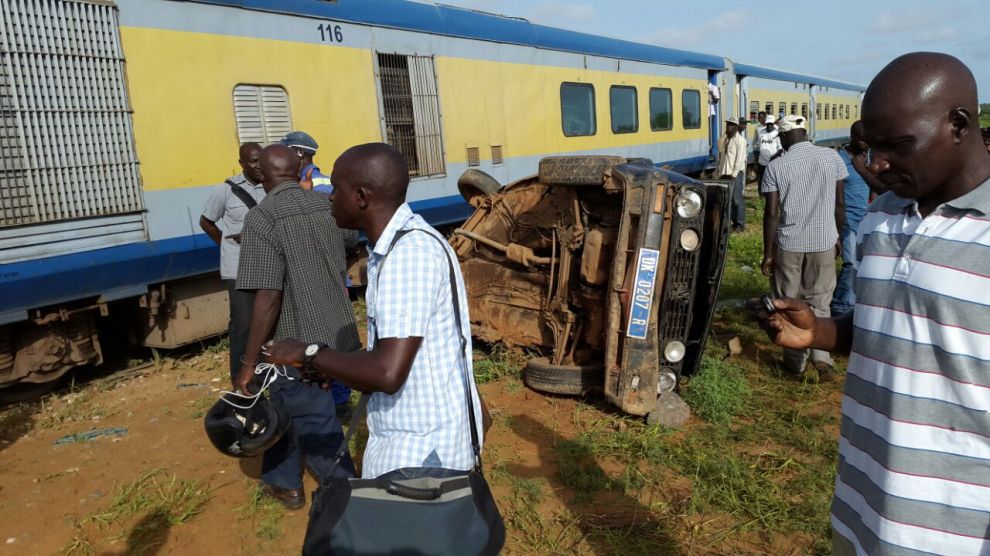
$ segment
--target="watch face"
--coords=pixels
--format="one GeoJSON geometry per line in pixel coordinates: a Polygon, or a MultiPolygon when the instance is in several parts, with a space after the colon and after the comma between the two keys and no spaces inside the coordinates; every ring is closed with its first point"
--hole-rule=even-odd
{"type": "Polygon", "coordinates": [[[319,344],[311,344],[306,347],[305,352],[305,356],[310,357],[316,355],[319,350],[319,344]]]}

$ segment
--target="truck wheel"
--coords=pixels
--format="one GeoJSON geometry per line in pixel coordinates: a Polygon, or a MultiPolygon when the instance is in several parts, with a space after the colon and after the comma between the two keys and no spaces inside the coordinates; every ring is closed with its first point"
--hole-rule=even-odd
{"type": "Polygon", "coordinates": [[[539,181],[546,185],[593,186],[601,186],[604,182],[604,174],[610,167],[627,162],[625,158],[616,156],[560,156],[543,158],[539,164],[539,181]]]}
{"type": "Polygon", "coordinates": [[[603,367],[601,363],[595,363],[584,365],[552,365],[547,358],[534,358],[527,362],[524,378],[526,385],[535,390],[548,393],[570,395],[579,395],[593,388],[603,386],[603,367]]]}
{"type": "Polygon", "coordinates": [[[488,174],[480,170],[474,169],[468,169],[458,178],[457,187],[463,198],[470,204],[472,199],[480,195],[488,196],[497,192],[501,187],[500,183],[494,178],[488,174]]]}

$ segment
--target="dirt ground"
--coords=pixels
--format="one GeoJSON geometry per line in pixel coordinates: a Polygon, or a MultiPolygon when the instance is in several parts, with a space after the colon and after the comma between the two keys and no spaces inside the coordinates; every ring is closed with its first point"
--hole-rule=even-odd
{"type": "MultiPolygon", "coordinates": [[[[195,554],[299,554],[308,510],[289,513],[257,501],[255,493],[260,462],[223,457],[206,440],[201,417],[225,383],[227,352],[213,347],[178,358],[157,359],[129,376],[126,371],[90,382],[73,392],[61,392],[40,402],[0,408],[0,513],[0,554],[195,554]],[[91,440],[57,443],[70,435],[109,428],[117,431],[91,440]],[[127,487],[136,488],[127,499],[127,487]]],[[[638,438],[656,434],[638,420],[617,414],[601,400],[543,396],[524,387],[517,376],[503,376],[480,386],[495,418],[486,446],[485,468],[509,530],[505,554],[565,553],[590,554],[808,554],[814,541],[808,535],[758,532],[743,520],[720,512],[687,511],[692,479],[641,461],[612,457],[607,441],[592,445],[580,440],[594,432],[600,438],[634,439],[642,452],[651,450],[649,442],[638,438]]],[[[307,494],[315,488],[312,478],[306,477],[307,494]]],[[[668,433],[668,440],[693,433],[668,433]]],[[[758,448],[760,460],[772,446],[758,448]]]]}

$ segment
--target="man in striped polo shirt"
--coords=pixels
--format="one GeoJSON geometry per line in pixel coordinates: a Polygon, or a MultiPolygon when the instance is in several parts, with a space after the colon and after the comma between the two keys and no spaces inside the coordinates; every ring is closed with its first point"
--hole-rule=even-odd
{"type": "Polygon", "coordinates": [[[775,312],[758,316],[777,344],[792,348],[813,347],[851,353],[843,399],[839,465],[832,511],[834,554],[990,554],[990,164],[979,133],[976,85],[972,73],[958,60],[945,54],[915,53],[897,58],[879,73],[865,93],[862,118],[872,154],[870,169],[890,191],[872,204],[859,229],[856,303],[852,311],[834,319],[816,318],[805,303],[791,299],[774,300],[775,312]]]}
{"type": "MultiPolygon", "coordinates": [[[[786,152],[769,162],[760,185],[760,192],[765,196],[763,273],[770,277],[775,297],[801,298],[809,303],[818,316],[828,316],[836,281],[835,263],[839,236],[838,230],[842,230],[845,217],[843,180],[848,176],[845,165],[834,150],[813,145],[807,138],[807,119],[797,115],[788,115],[779,122],[779,139],[786,152]]],[[[804,373],[810,356],[812,367],[806,376],[809,380],[832,379],[835,375],[830,353],[822,350],[798,350],[784,349],[783,366],[789,372],[799,375],[804,373]]]]}

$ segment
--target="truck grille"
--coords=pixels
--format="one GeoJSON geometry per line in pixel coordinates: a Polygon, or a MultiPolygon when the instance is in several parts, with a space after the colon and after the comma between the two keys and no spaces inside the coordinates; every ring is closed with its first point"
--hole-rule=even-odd
{"type": "MultiPolygon", "coordinates": [[[[669,342],[675,340],[686,342],[691,322],[692,306],[694,294],[693,290],[700,249],[690,252],[681,248],[678,238],[682,229],[690,227],[700,230],[700,225],[691,226],[693,221],[675,221],[671,233],[670,258],[662,296],[662,311],[660,315],[660,350],[669,342]]],[[[680,364],[664,362],[665,366],[669,366],[679,372],[680,364]]]]}

